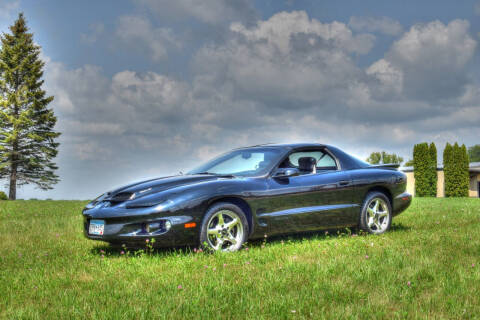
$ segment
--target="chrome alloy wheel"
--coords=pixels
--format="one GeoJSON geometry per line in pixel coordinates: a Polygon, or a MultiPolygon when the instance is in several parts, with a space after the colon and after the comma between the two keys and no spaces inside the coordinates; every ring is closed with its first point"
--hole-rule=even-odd
{"type": "Polygon", "coordinates": [[[379,198],[373,198],[368,205],[366,219],[367,217],[367,225],[373,233],[382,233],[388,228],[390,216],[389,212],[389,208],[387,204],[383,199],[379,198]]]}
{"type": "Polygon", "coordinates": [[[220,210],[213,215],[209,220],[207,226],[207,242],[210,247],[217,251],[234,251],[239,249],[242,243],[244,232],[243,225],[239,216],[235,212],[228,210],[220,210]]]}

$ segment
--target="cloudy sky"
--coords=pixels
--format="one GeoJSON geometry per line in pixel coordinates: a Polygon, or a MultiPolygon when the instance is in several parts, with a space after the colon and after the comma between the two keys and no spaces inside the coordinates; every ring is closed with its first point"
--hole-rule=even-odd
{"type": "Polygon", "coordinates": [[[447,141],[464,143],[468,146],[480,142],[480,36],[480,1],[413,1],[354,0],[346,1],[286,0],[178,0],[72,1],[0,0],[0,31],[6,32],[19,12],[24,12],[35,39],[43,48],[42,54],[45,61],[45,89],[56,98],[51,105],[58,117],[57,129],[62,132],[60,153],[57,159],[61,181],[53,190],[46,192],[27,186],[19,190],[19,198],[87,199],[128,182],[185,171],[218,154],[231,148],[268,142],[318,142],[336,145],[361,158],[366,158],[371,151],[384,150],[410,158],[413,144],[425,141],[435,141],[441,150],[447,141]]]}

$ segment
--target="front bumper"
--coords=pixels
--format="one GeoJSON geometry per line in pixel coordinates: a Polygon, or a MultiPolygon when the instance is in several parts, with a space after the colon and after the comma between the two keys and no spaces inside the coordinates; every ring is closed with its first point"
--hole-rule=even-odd
{"type": "Polygon", "coordinates": [[[395,216],[399,214],[407,209],[411,203],[412,199],[412,195],[407,192],[397,195],[393,200],[393,216],[395,216]]]}
{"type": "Polygon", "coordinates": [[[90,239],[103,241],[118,245],[125,245],[131,247],[144,247],[147,239],[155,239],[154,247],[171,247],[178,246],[193,245],[198,242],[199,226],[197,222],[194,227],[186,228],[186,224],[191,224],[194,219],[190,216],[154,216],[150,217],[140,216],[132,216],[112,217],[108,218],[102,217],[95,217],[84,213],[84,236],[90,239]],[[90,220],[104,220],[104,228],[103,235],[97,235],[89,234],[90,220]],[[164,223],[169,220],[171,226],[168,231],[165,227],[150,231],[146,226],[152,223],[164,223]]]}

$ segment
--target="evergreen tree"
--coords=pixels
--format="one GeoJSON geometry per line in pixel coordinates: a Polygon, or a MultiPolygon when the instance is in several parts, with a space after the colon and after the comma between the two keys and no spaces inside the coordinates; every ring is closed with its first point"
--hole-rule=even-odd
{"type": "Polygon", "coordinates": [[[58,176],[54,173],[57,167],[53,161],[57,154],[59,144],[54,140],[61,134],[53,130],[57,120],[52,109],[48,109],[47,105],[53,100],[53,96],[47,96],[42,87],[44,81],[42,80],[44,63],[39,59],[40,47],[33,42],[33,34],[29,33],[24,16],[20,14],[18,18],[10,28],[11,34],[4,33],[1,37],[0,62],[0,178],[9,178],[9,199],[15,200],[17,185],[32,183],[42,189],[51,189],[53,184],[59,181],[58,176]]]}
{"type": "Polygon", "coordinates": [[[431,177],[429,174],[429,169],[431,161],[428,143],[421,143],[414,146],[413,160],[414,164],[415,191],[415,195],[421,197],[430,196],[431,182],[431,177]]]}
{"type": "Polygon", "coordinates": [[[443,160],[444,176],[444,180],[445,196],[448,197],[452,197],[453,195],[453,181],[452,177],[453,175],[453,147],[448,143],[447,143],[443,153],[443,160]]]}
{"type": "Polygon", "coordinates": [[[437,195],[437,179],[438,181],[437,172],[437,150],[435,144],[432,142],[429,147],[429,166],[428,170],[429,182],[429,190],[428,195],[432,197],[436,197],[437,195]]]}
{"type": "Polygon", "coordinates": [[[456,142],[452,147],[448,142],[444,152],[444,164],[445,186],[445,196],[450,197],[468,197],[469,183],[469,160],[467,150],[464,144],[460,147],[456,142]]]}
{"type": "Polygon", "coordinates": [[[452,189],[452,196],[455,197],[459,197],[460,195],[460,186],[462,182],[463,174],[462,176],[463,159],[460,147],[456,141],[453,147],[453,167],[452,184],[453,182],[452,189]]]}
{"type": "Polygon", "coordinates": [[[468,152],[466,147],[463,143],[460,149],[460,150],[462,157],[461,170],[462,178],[460,188],[460,196],[464,197],[468,197],[469,195],[469,186],[470,182],[469,169],[469,162],[470,164],[468,152]]]}

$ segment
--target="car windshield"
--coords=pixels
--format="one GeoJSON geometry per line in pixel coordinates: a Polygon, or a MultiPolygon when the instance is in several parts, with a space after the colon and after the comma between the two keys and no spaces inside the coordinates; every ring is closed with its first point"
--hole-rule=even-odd
{"type": "Polygon", "coordinates": [[[187,173],[190,174],[207,174],[224,175],[247,176],[256,176],[266,174],[280,159],[283,152],[281,150],[270,148],[254,148],[250,149],[245,149],[235,150],[220,156],[187,173]]]}

